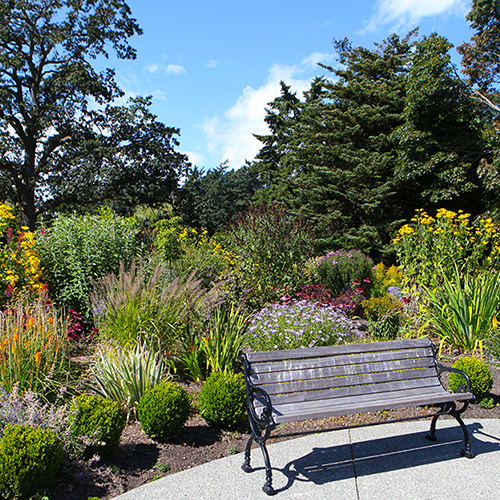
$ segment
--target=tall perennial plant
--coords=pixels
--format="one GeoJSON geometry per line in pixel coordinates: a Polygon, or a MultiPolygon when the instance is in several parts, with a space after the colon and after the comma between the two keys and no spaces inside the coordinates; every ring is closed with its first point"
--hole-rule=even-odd
{"type": "Polygon", "coordinates": [[[482,218],[474,222],[470,220],[472,216],[462,211],[454,212],[441,208],[437,212],[435,217],[431,217],[423,209],[419,209],[409,224],[404,225],[393,240],[398,258],[404,272],[404,279],[407,285],[414,285],[418,287],[431,285],[438,269],[445,273],[449,277],[453,275],[455,264],[461,272],[466,268],[473,270],[489,268],[500,254],[500,232],[495,226],[491,218],[482,218]]]}
{"type": "Polygon", "coordinates": [[[0,313],[0,383],[9,393],[16,384],[21,393],[29,390],[37,393],[45,399],[52,399],[57,396],[60,387],[67,385],[69,376],[67,325],[54,307],[42,301],[32,302],[24,300],[18,300],[6,310],[0,313]]]}
{"type": "Polygon", "coordinates": [[[46,289],[43,274],[43,268],[36,247],[37,236],[24,227],[16,235],[10,226],[14,219],[11,207],[0,203],[0,307],[16,297],[23,293],[29,293],[35,298],[41,297],[46,289]]]}
{"type": "Polygon", "coordinates": [[[473,352],[478,350],[482,352],[483,344],[497,328],[497,320],[498,306],[500,302],[500,274],[496,271],[492,271],[476,273],[469,270],[461,272],[455,267],[454,274],[450,277],[443,273],[440,277],[435,279],[432,286],[425,289],[430,311],[430,323],[436,330],[442,340],[442,344],[446,344],[462,351],[473,352]]]}

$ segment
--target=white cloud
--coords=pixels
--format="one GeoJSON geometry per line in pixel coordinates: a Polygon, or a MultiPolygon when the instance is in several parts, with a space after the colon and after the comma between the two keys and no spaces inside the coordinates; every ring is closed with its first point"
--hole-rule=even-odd
{"type": "Polygon", "coordinates": [[[200,167],[204,165],[205,159],[204,155],[196,152],[188,151],[181,151],[182,154],[186,155],[193,166],[198,166],[200,167]]]}
{"type": "Polygon", "coordinates": [[[245,164],[245,160],[252,161],[262,145],[252,134],[264,135],[269,132],[265,119],[265,109],[272,100],[280,95],[280,81],[284,81],[298,97],[302,98],[302,93],[310,87],[310,79],[306,78],[313,67],[316,75],[316,63],[320,61],[330,61],[334,55],[314,53],[304,59],[300,64],[292,65],[273,65],[270,69],[267,79],[263,85],[255,89],[249,86],[245,87],[236,103],[225,112],[223,116],[215,116],[206,119],[202,126],[204,132],[207,138],[209,148],[217,159],[218,164],[228,159],[230,168],[238,168],[245,164]]]}
{"type": "Polygon", "coordinates": [[[218,61],[214,60],[215,59],[210,59],[206,64],[205,66],[209,68],[214,68],[218,67],[219,64],[218,61]]]}
{"type": "Polygon", "coordinates": [[[161,65],[154,63],[146,65],[144,69],[149,72],[154,74],[155,73],[159,71],[161,67],[161,65]]]}
{"type": "Polygon", "coordinates": [[[170,64],[166,66],[162,64],[152,63],[145,66],[144,69],[149,72],[153,74],[157,73],[161,71],[167,74],[173,74],[177,75],[181,74],[186,73],[186,69],[180,65],[170,64]]]}
{"type": "Polygon", "coordinates": [[[166,66],[165,70],[167,74],[177,74],[175,75],[186,73],[186,69],[182,66],[180,65],[170,64],[166,66]]]}
{"type": "Polygon", "coordinates": [[[397,28],[404,25],[409,26],[417,24],[421,19],[425,17],[458,12],[462,15],[467,9],[465,5],[465,0],[380,0],[377,4],[375,13],[368,22],[363,32],[368,32],[376,30],[380,25],[390,24],[397,28]]]}

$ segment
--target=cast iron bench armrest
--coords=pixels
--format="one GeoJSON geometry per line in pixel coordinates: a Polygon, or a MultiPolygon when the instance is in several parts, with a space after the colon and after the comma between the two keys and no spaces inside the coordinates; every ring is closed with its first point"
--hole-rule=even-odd
{"type": "Polygon", "coordinates": [[[467,385],[462,384],[457,392],[460,393],[467,392],[471,392],[471,380],[469,376],[463,371],[457,368],[445,366],[436,361],[436,366],[438,369],[439,376],[443,371],[445,371],[458,374],[462,376],[465,380],[467,385]]]}

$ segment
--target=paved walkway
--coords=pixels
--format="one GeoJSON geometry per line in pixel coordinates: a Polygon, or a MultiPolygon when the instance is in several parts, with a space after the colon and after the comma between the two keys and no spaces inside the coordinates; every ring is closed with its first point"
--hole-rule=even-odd
{"type": "MultiPolygon", "coordinates": [[[[273,484],[277,499],[327,500],[474,500],[478,499],[493,500],[500,499],[500,419],[465,421],[471,435],[474,459],[467,459],[458,455],[462,448],[463,434],[454,420],[440,419],[437,428],[437,442],[431,442],[425,439],[431,420],[393,423],[352,429],[344,429],[301,437],[268,446],[273,472],[273,484]]],[[[118,496],[115,500],[176,500],[180,499],[201,500],[249,500],[270,498],[260,490],[265,481],[265,472],[260,448],[252,451],[252,465],[256,470],[247,474],[240,469],[244,454],[239,454],[218,460],[168,476],[118,496]]]]}

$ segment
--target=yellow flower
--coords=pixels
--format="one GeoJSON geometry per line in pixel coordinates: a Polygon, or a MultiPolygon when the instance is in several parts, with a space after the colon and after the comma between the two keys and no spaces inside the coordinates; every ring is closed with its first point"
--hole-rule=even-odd
{"type": "Polygon", "coordinates": [[[34,358],[35,356],[35,361],[38,365],[40,363],[42,355],[41,356],[41,352],[37,351],[39,352],[36,352],[34,358]]]}

